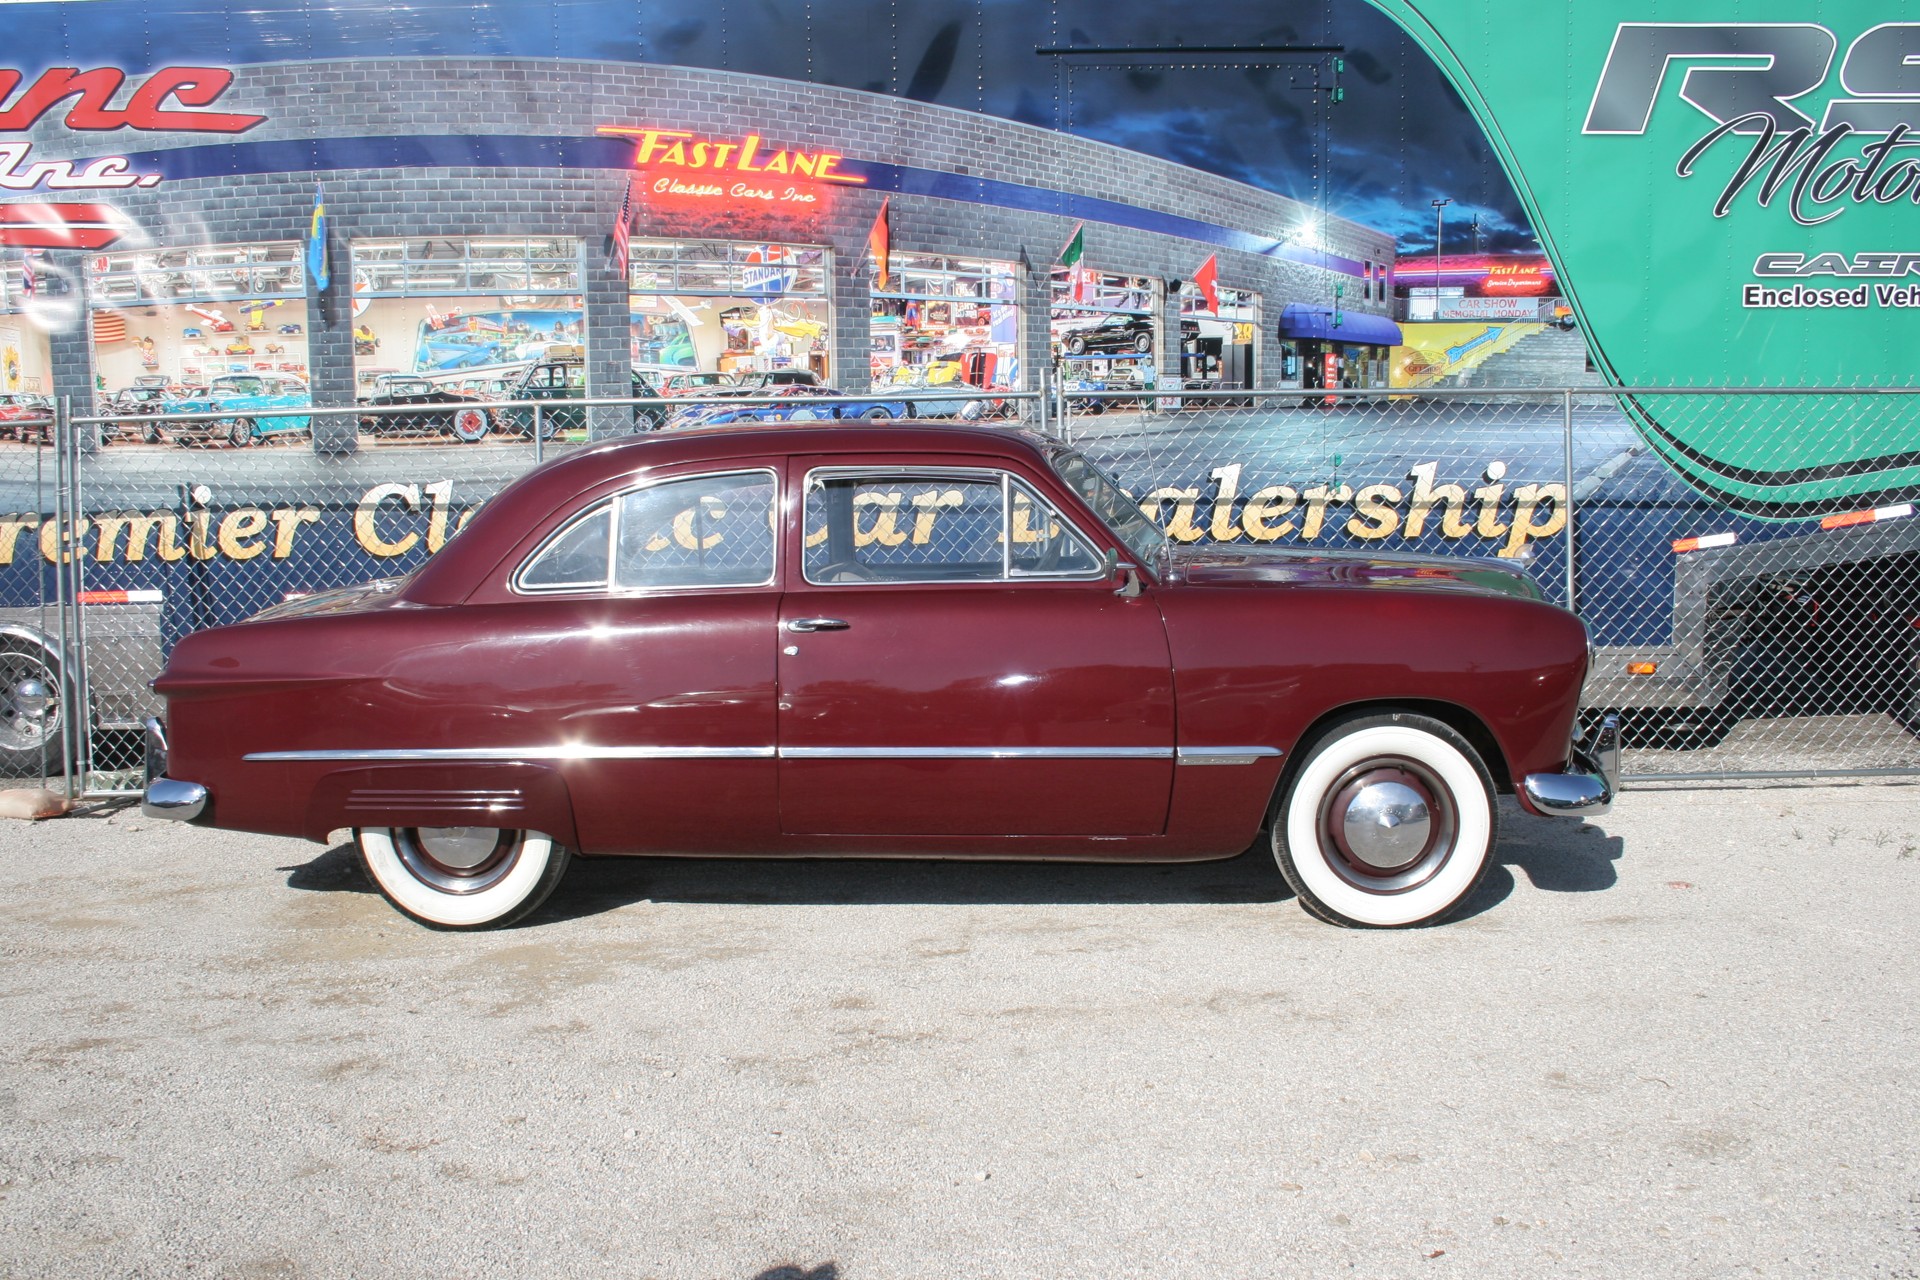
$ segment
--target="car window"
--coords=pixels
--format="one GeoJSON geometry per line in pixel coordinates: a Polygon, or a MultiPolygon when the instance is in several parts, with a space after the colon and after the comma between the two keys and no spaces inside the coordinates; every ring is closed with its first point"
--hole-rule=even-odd
{"type": "Polygon", "coordinates": [[[614,586],[624,590],[672,587],[715,587],[760,585],[772,581],[774,560],[774,478],[771,472],[760,471],[671,481],[628,493],[620,499],[614,586]]]}
{"type": "Polygon", "coordinates": [[[1166,535],[1127,494],[1118,484],[1079,453],[1064,448],[1050,451],[1049,460],[1056,474],[1074,490],[1143,563],[1149,563],[1166,546],[1166,535]]]}
{"type": "Polygon", "coordinates": [[[608,580],[612,518],[612,503],[604,503],[577,518],[535,554],[517,576],[517,585],[525,591],[579,590],[605,587],[608,580]]]}
{"type": "Polygon", "coordinates": [[[1087,541],[1050,503],[1017,480],[1012,482],[1010,490],[1009,525],[1011,532],[1009,567],[1012,576],[1082,576],[1100,571],[1102,561],[1087,541]]]}
{"type": "Polygon", "coordinates": [[[629,491],[578,515],[537,550],[513,579],[516,588],[525,592],[759,586],[773,581],[775,486],[773,472],[761,470],[675,479],[629,491]]]}
{"type": "Polygon", "coordinates": [[[929,473],[882,476],[827,472],[809,477],[805,506],[805,577],[819,584],[878,582],[985,582],[1040,575],[1081,575],[1098,572],[1101,564],[1092,547],[1051,504],[1013,477],[999,472],[929,473]]]}

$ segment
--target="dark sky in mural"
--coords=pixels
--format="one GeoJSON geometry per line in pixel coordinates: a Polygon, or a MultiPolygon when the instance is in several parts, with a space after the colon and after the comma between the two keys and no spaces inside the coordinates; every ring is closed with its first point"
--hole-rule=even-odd
{"type": "Polygon", "coordinates": [[[1524,213],[1477,126],[1430,61],[1392,23],[1361,0],[1224,0],[1188,7],[1152,0],[980,0],[959,4],[930,0],[656,0],[643,7],[642,42],[650,59],[754,72],[901,95],[1065,129],[1317,203],[1323,191],[1331,212],[1396,234],[1405,252],[1431,249],[1434,198],[1448,198],[1446,244],[1449,251],[1468,251],[1478,217],[1481,248],[1533,249],[1524,213]],[[1035,55],[1035,47],[1175,45],[1345,45],[1344,102],[1328,107],[1309,67],[1266,64],[1101,66],[1035,55]]]}
{"type": "Polygon", "coordinates": [[[1072,131],[1300,198],[1396,235],[1407,252],[1431,248],[1434,198],[1448,198],[1446,247],[1459,252],[1472,248],[1471,219],[1479,218],[1482,248],[1532,248],[1522,211],[1477,127],[1428,58],[1364,0],[1220,0],[1186,5],[1163,0],[452,0],[254,0],[243,6],[216,0],[88,0],[1,5],[9,47],[0,64],[32,73],[51,65],[118,65],[132,72],[168,63],[250,63],[285,59],[419,56],[570,58],[682,63],[888,93],[1072,131]],[[1084,60],[1037,57],[1036,46],[1281,45],[1345,45],[1345,102],[1329,109],[1302,65],[1088,66],[1084,60]]]}

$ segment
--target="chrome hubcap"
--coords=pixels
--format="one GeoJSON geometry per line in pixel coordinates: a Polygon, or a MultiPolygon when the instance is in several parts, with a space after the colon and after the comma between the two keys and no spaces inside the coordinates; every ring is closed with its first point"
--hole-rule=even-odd
{"type": "Polygon", "coordinates": [[[1346,771],[1326,792],[1319,810],[1318,832],[1325,863],[1350,885],[1370,893],[1394,895],[1428,882],[1448,861],[1455,847],[1457,822],[1451,794],[1444,783],[1424,765],[1406,758],[1367,760],[1346,771]]]}
{"type": "Polygon", "coordinates": [[[395,849],[404,865],[421,882],[446,893],[463,894],[476,893],[500,882],[514,866],[522,843],[517,832],[491,828],[405,828],[393,832],[395,849]]]}
{"type": "Polygon", "coordinates": [[[1397,781],[1379,781],[1360,788],[1348,805],[1343,820],[1346,843],[1357,858],[1372,867],[1384,870],[1398,869],[1414,859],[1426,847],[1432,828],[1431,812],[1423,796],[1413,788],[1397,781]]]}

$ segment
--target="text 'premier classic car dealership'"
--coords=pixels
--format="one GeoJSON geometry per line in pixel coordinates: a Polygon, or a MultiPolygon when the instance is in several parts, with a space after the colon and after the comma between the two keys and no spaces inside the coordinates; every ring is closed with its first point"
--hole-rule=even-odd
{"type": "Polygon", "coordinates": [[[531,363],[568,352],[577,388],[590,395],[628,395],[630,369],[668,396],[793,369],[840,389],[1033,388],[1048,367],[1079,388],[1386,386],[1394,255],[1393,239],[1304,202],[1127,150],[993,117],[880,95],[709,68],[547,60],[394,59],[361,54],[353,59],[209,67],[98,66],[41,72],[12,108],[31,140],[6,144],[13,171],[45,174],[112,203],[54,205],[8,244],[93,242],[90,252],[47,251],[8,265],[0,315],[9,389],[92,398],[199,389],[236,374],[277,383],[268,393],[332,405],[372,396],[400,375],[474,397],[510,393],[531,363]],[[124,84],[169,109],[110,115],[103,94],[124,84]],[[632,215],[625,244],[609,254],[607,232],[623,202],[632,215]],[[326,264],[308,260],[316,225],[329,248],[326,264]],[[338,275],[321,294],[316,266],[338,275]]]}

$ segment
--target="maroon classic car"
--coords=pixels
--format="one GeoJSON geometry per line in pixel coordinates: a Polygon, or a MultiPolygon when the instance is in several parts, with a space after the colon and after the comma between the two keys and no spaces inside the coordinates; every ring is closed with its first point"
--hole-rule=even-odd
{"type": "Polygon", "coordinates": [[[445,929],[503,925],[532,911],[558,883],[571,855],[838,856],[1176,861],[1235,856],[1269,824],[1278,865],[1308,911],[1336,923],[1400,927],[1446,916],[1479,884],[1494,851],[1497,790],[1538,816],[1603,813],[1614,791],[1618,743],[1609,725],[1583,746],[1572,735],[1589,649],[1578,619],[1544,602],[1522,570],[1497,563],[1297,550],[1172,547],[1127,495],[1071,448],[1020,431],[890,426],[725,428],[674,432],[595,447],[534,470],[494,498],[432,561],[409,576],[302,599],[180,642],[158,681],[169,723],[150,725],[149,815],[320,841],[351,827],[372,880],[409,917],[445,929]]]}

